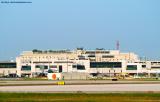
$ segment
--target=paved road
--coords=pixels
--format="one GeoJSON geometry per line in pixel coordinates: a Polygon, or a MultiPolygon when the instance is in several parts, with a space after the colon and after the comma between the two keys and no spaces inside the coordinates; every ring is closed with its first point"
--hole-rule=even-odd
{"type": "Polygon", "coordinates": [[[160,92],[160,84],[108,84],[104,85],[65,85],[61,86],[55,85],[51,86],[53,85],[36,86],[0,86],[0,92],[152,92],[152,91],[156,92],[160,92]]]}

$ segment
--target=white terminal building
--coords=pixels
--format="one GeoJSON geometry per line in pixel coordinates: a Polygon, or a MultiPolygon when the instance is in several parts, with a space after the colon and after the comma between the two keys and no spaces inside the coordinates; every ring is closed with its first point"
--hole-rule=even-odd
{"type": "Polygon", "coordinates": [[[68,50],[52,50],[44,51],[40,50],[26,51],[22,52],[22,54],[16,58],[16,62],[0,62],[0,74],[3,75],[9,75],[14,76],[15,74],[19,76],[20,77],[26,77],[24,76],[34,77],[40,74],[40,73],[44,73],[47,74],[48,72],[59,73],[84,73],[92,75],[101,74],[105,75],[109,75],[114,74],[114,75],[127,74],[135,76],[136,75],[140,75],[144,74],[150,76],[150,74],[156,74],[156,75],[160,73],[160,61],[152,61],[144,60],[146,61],[141,61],[138,56],[134,53],[133,52],[123,53],[118,50],[107,50],[103,49],[89,50],[85,50],[82,48],[76,48],[78,49],[72,51],[68,50]]]}

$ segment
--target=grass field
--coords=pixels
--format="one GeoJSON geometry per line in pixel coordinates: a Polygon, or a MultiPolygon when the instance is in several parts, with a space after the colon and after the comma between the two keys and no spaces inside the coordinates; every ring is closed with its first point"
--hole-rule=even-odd
{"type": "Polygon", "coordinates": [[[160,102],[160,93],[110,93],[98,94],[94,94],[76,93],[43,93],[0,93],[0,102],[16,102],[14,101],[23,102],[43,102],[41,101],[48,102],[52,102],[50,101],[59,102],[160,102]]]}

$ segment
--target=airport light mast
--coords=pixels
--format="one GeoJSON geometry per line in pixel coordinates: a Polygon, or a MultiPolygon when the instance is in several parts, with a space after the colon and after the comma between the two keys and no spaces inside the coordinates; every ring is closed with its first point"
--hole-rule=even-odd
{"type": "Polygon", "coordinates": [[[116,50],[119,50],[120,44],[118,40],[116,43],[116,50]]]}

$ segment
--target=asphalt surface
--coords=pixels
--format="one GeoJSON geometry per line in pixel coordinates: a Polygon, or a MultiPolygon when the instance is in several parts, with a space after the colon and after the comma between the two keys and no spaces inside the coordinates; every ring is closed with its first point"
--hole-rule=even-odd
{"type": "MultiPolygon", "coordinates": [[[[160,84],[160,81],[119,81],[103,80],[65,80],[65,84],[68,85],[94,85],[101,84],[99,85],[108,84],[160,84]]],[[[48,81],[50,80],[36,81],[37,80],[33,81],[0,81],[0,86],[19,86],[24,85],[22,86],[26,85],[24,86],[33,85],[56,85],[58,84],[56,83],[60,81],[51,81],[52,80],[48,81]]]]}
{"type": "Polygon", "coordinates": [[[35,93],[40,92],[44,92],[48,93],[52,92],[54,93],[61,92],[59,93],[64,92],[81,92],[96,93],[100,92],[103,93],[120,92],[160,92],[160,84],[108,84],[104,85],[48,85],[38,86],[40,85],[34,86],[0,86],[0,92],[33,92],[35,93]]]}

